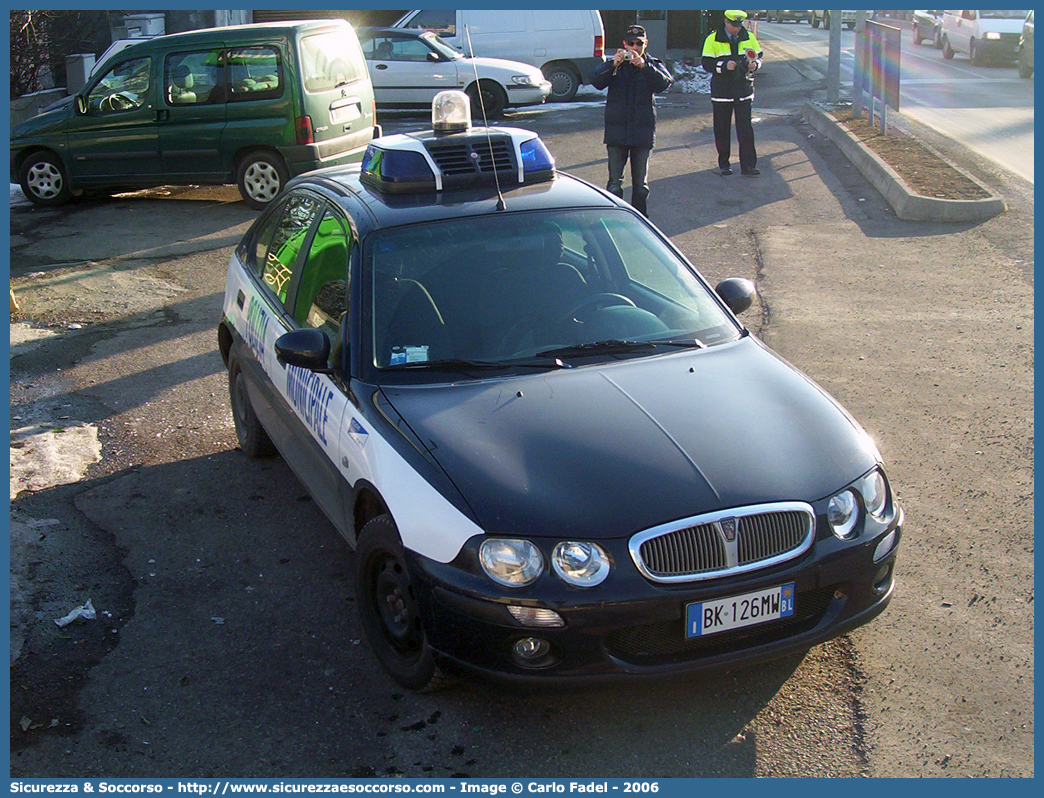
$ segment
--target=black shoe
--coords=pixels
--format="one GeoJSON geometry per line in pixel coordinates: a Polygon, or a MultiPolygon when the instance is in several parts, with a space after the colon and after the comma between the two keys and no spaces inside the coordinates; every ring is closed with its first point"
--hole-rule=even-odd
{"type": "Polygon", "coordinates": [[[720,169],[720,174],[723,176],[731,175],[733,173],[731,167],[727,166],[720,169]]]}
{"type": "Polygon", "coordinates": [[[747,176],[756,176],[760,174],[760,170],[753,168],[746,168],[742,170],[742,175],[747,176]]]}

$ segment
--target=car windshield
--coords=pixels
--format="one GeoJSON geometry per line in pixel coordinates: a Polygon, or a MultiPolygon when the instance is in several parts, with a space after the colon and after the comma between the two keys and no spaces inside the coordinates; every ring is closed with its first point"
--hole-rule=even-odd
{"type": "Polygon", "coordinates": [[[439,362],[448,367],[571,367],[601,360],[658,355],[688,347],[710,346],[737,338],[742,331],[702,280],[647,224],[623,209],[505,213],[381,230],[368,241],[368,291],[372,365],[381,370],[439,371],[439,362]]]}
{"type": "Polygon", "coordinates": [[[980,13],[981,17],[985,19],[1025,19],[1028,13],[1028,10],[982,10],[980,13]]]}
{"type": "Polygon", "coordinates": [[[419,37],[424,41],[434,50],[442,56],[446,58],[455,60],[465,57],[452,46],[436,34],[431,32],[425,32],[419,37]]]}

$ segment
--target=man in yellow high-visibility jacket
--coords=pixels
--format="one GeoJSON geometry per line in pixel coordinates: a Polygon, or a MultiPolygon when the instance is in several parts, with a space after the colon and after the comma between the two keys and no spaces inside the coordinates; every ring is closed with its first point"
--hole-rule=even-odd
{"type": "Polygon", "coordinates": [[[743,176],[755,176],[761,173],[756,167],[757,159],[751,117],[751,110],[754,93],[753,74],[761,67],[763,54],[761,47],[754,35],[744,27],[743,21],[748,16],[743,10],[726,10],[723,26],[709,35],[705,41],[702,56],[702,68],[711,74],[711,93],[714,133],[720,171],[722,175],[731,175],[730,154],[732,117],[735,113],[740,165],[743,176]]]}

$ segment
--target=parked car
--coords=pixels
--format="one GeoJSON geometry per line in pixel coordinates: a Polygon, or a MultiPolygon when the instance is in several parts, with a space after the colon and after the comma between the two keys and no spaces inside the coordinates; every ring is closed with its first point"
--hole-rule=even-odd
{"type": "Polygon", "coordinates": [[[914,10],[912,18],[912,36],[914,45],[919,45],[923,41],[930,41],[936,49],[942,49],[942,24],[943,10],[914,10]]]}
{"type": "Polygon", "coordinates": [[[158,185],[237,183],[246,204],[261,209],[279,193],[289,177],[321,167],[360,160],[377,129],[372,85],[353,28],[342,20],[324,20],[226,27],[161,36],[135,43],[110,56],[72,100],[11,129],[11,176],[33,203],[57,206],[86,189],[141,188],[158,185]]]}
{"type": "Polygon", "coordinates": [[[1017,61],[1019,40],[1028,10],[970,10],[954,11],[946,10],[943,19],[943,57],[950,60],[958,53],[967,55],[974,65],[982,65],[990,61],[1013,63],[1017,61]]]}
{"type": "Polygon", "coordinates": [[[765,20],[771,22],[775,20],[780,22],[789,21],[793,21],[799,23],[804,20],[810,21],[812,16],[812,11],[808,10],[766,10],[764,13],[765,20]]]}
{"type": "Polygon", "coordinates": [[[559,9],[555,10],[411,10],[394,23],[395,27],[426,29],[436,33],[456,49],[469,55],[512,60],[538,67],[553,86],[549,100],[557,102],[573,100],[580,85],[589,84],[592,71],[604,60],[604,27],[598,10],[559,9]]]}
{"type": "MultiPolygon", "coordinates": [[[[818,28],[822,22],[825,29],[830,29],[831,21],[831,11],[827,10],[812,10],[811,23],[812,27],[818,28]]],[[[841,20],[849,30],[853,29],[855,25],[857,11],[853,10],[844,10],[840,12],[842,16],[841,20]]]]}
{"type": "Polygon", "coordinates": [[[1021,78],[1027,79],[1033,76],[1034,70],[1034,11],[1030,10],[1024,22],[1019,44],[1018,59],[1018,71],[1021,78]]]}
{"type": "Polygon", "coordinates": [[[373,85],[378,105],[402,107],[429,107],[438,92],[450,89],[461,89],[471,97],[475,116],[480,117],[483,106],[488,119],[500,117],[505,108],[540,104],[550,95],[551,85],[537,68],[522,63],[492,58],[472,58],[464,56],[432,32],[399,28],[360,27],[357,32],[373,85]]]}
{"type": "Polygon", "coordinates": [[[755,338],[735,317],[751,305],[755,286],[745,279],[725,279],[713,289],[666,237],[623,200],[554,168],[554,159],[535,133],[515,128],[470,129],[466,96],[454,90],[436,97],[432,131],[374,139],[360,166],[322,170],[297,178],[248,231],[230,261],[217,343],[228,369],[232,415],[241,450],[251,457],[279,451],[353,549],[354,600],[364,634],[382,667],[408,689],[432,689],[448,673],[494,674],[548,681],[615,675],[659,675],[748,663],[804,650],[875,618],[891,599],[903,515],[872,439],[834,400],[755,338]]]}

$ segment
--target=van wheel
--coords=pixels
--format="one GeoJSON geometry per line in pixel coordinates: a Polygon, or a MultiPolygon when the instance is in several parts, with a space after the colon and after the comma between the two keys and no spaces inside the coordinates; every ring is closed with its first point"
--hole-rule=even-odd
{"type": "Polygon", "coordinates": [[[983,51],[981,46],[977,46],[975,40],[970,40],[969,57],[972,63],[977,66],[982,66],[985,60],[983,51]]]}
{"type": "Polygon", "coordinates": [[[820,22],[819,18],[814,15],[814,12],[811,20],[811,24],[813,28],[818,29],[820,26],[820,22]]]}
{"type": "Polygon", "coordinates": [[[575,69],[566,64],[553,64],[546,69],[545,78],[550,82],[552,87],[548,100],[555,102],[567,102],[573,100],[577,93],[580,83],[580,78],[575,69]]]}
{"type": "Polygon", "coordinates": [[[230,401],[235,429],[240,448],[250,459],[270,456],[276,453],[274,445],[254,412],[248,396],[245,378],[241,370],[237,357],[231,353],[229,360],[229,383],[230,401]]]}
{"type": "Polygon", "coordinates": [[[287,169],[278,155],[265,151],[258,151],[249,155],[241,162],[237,176],[238,187],[245,203],[252,208],[259,210],[264,208],[279,194],[289,178],[287,169]]]}
{"type": "Polygon", "coordinates": [[[56,206],[66,203],[72,195],[64,167],[58,157],[50,153],[41,151],[30,155],[23,164],[20,173],[20,186],[25,196],[33,203],[44,206],[56,206]]]}
{"type": "Polygon", "coordinates": [[[943,37],[943,55],[944,59],[950,60],[954,58],[955,52],[950,45],[948,37],[943,37]]]}
{"type": "Polygon", "coordinates": [[[507,98],[503,89],[499,86],[488,81],[482,81],[478,85],[481,89],[482,97],[480,102],[477,89],[475,84],[469,87],[466,92],[471,100],[473,118],[481,120],[484,106],[486,118],[501,118],[507,103],[507,98]]]}
{"type": "Polygon", "coordinates": [[[430,692],[445,686],[447,680],[435,664],[422,623],[420,606],[406,566],[403,547],[391,515],[384,514],[369,521],[362,529],[353,560],[356,600],[364,635],[384,669],[398,682],[409,689],[420,692],[430,692]]]}

